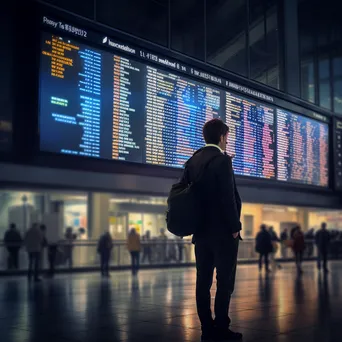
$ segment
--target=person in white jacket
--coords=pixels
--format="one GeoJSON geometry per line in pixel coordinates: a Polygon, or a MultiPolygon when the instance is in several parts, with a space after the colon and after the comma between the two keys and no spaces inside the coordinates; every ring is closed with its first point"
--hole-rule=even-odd
{"type": "Polygon", "coordinates": [[[28,278],[30,281],[33,275],[35,281],[38,282],[40,281],[39,274],[41,254],[43,248],[46,241],[44,231],[45,226],[40,226],[39,224],[35,223],[26,233],[24,240],[24,245],[27,251],[29,259],[28,278]]]}

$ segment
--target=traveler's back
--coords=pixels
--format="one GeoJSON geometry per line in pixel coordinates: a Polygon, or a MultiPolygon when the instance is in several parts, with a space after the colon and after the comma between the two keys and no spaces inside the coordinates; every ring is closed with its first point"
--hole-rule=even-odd
{"type": "Polygon", "coordinates": [[[220,236],[230,234],[237,224],[240,227],[239,219],[241,210],[241,201],[238,193],[236,189],[234,177],[232,170],[231,159],[229,156],[223,154],[220,149],[214,146],[207,146],[196,153],[189,161],[187,167],[187,173],[184,177],[188,177],[188,181],[192,182],[198,179],[205,165],[212,160],[200,178],[201,196],[201,207],[203,219],[203,224],[196,233],[196,238],[203,236],[211,235],[220,236]]]}

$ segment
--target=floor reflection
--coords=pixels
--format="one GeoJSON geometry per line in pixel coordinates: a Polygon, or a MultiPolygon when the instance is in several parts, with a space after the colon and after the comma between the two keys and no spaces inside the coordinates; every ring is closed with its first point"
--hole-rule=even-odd
{"type": "MultiPolygon", "coordinates": [[[[28,284],[25,278],[0,278],[0,327],[1,341],[11,342],[74,341],[200,341],[200,325],[197,317],[194,293],[196,277],[195,269],[142,270],[136,278],[127,272],[113,272],[111,279],[102,279],[96,274],[84,274],[62,275],[53,280],[47,279],[38,284],[28,284]]],[[[340,324],[342,317],[342,298],[340,294],[339,283],[342,276],[342,263],[335,262],[330,265],[330,274],[321,274],[316,270],[314,262],[305,264],[303,275],[298,275],[292,264],[285,264],[283,269],[270,274],[260,273],[254,265],[239,267],[235,291],[231,305],[231,315],[233,328],[242,332],[245,336],[244,341],[287,341],[295,342],[300,340],[336,342],[342,340],[342,330],[340,324]]],[[[216,287],[213,283],[212,296],[214,297],[216,287]]]]}

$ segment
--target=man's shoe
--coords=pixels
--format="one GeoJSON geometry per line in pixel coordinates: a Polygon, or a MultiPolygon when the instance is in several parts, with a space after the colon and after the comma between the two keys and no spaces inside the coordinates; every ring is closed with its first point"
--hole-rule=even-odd
{"type": "Polygon", "coordinates": [[[222,331],[217,333],[216,339],[214,340],[222,342],[235,341],[241,341],[243,337],[243,336],[241,333],[235,332],[229,329],[222,331]]]}
{"type": "Polygon", "coordinates": [[[202,327],[202,331],[201,340],[203,342],[211,342],[215,341],[215,332],[214,328],[204,329],[202,327]]]}

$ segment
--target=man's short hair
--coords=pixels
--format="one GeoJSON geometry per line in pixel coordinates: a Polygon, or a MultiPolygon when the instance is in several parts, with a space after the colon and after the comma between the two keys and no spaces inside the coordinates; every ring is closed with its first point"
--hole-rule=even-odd
{"type": "Polygon", "coordinates": [[[218,119],[213,119],[207,122],[206,122],[204,126],[203,127],[203,136],[206,143],[207,144],[213,144],[218,145],[222,136],[224,136],[229,132],[229,128],[222,120],[218,119]]]}

